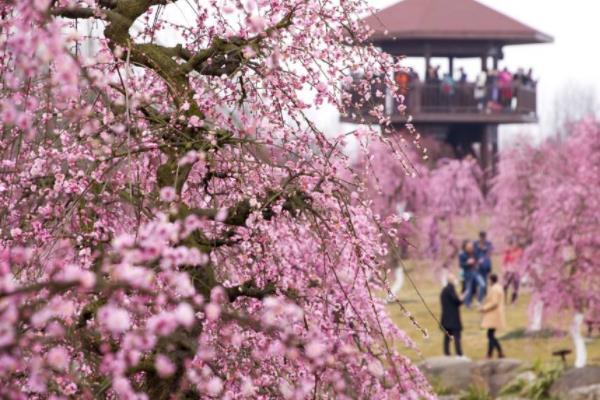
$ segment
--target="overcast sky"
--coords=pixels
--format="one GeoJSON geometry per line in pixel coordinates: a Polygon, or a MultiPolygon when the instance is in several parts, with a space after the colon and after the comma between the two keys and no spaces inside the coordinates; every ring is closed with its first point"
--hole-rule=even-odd
{"type": "MultiPolygon", "coordinates": [[[[521,67],[528,68],[533,66],[534,74],[539,80],[538,109],[540,117],[540,125],[506,126],[501,129],[501,140],[505,142],[518,132],[527,132],[538,137],[552,134],[554,117],[554,102],[567,84],[575,84],[594,94],[600,101],[600,0],[478,0],[483,3],[520,21],[554,37],[555,41],[551,44],[535,45],[509,46],[504,48],[505,59],[499,66],[507,65],[511,70],[521,67]]],[[[398,0],[370,0],[375,7],[382,8],[394,4],[398,0]]],[[[339,129],[334,120],[323,121],[329,130],[339,129]]],[[[472,64],[476,69],[477,61],[473,60],[473,64],[466,63],[468,68],[472,64]]],[[[456,61],[455,69],[461,65],[460,61],[456,61]]],[[[450,7],[453,0],[447,0],[450,7]]]]}

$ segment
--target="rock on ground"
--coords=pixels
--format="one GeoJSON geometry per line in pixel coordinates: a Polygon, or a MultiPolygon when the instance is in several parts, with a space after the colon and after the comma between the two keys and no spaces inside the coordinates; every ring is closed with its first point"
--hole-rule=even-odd
{"type": "Polygon", "coordinates": [[[586,386],[576,388],[569,391],[567,397],[570,400],[600,400],[600,384],[596,384],[592,385],[586,386]]]}
{"type": "Polygon", "coordinates": [[[570,392],[579,388],[594,386],[600,384],[600,366],[588,366],[581,368],[572,368],[563,373],[553,384],[550,391],[550,395],[562,398],[566,398],[571,399],[570,392]]]}
{"type": "Polygon", "coordinates": [[[441,356],[437,357],[432,357],[419,364],[419,367],[427,377],[430,383],[435,387],[437,386],[448,390],[454,393],[467,389],[470,385],[472,381],[471,375],[471,371],[473,367],[473,362],[467,359],[456,357],[450,357],[441,356]]]}
{"type": "Polygon", "coordinates": [[[445,389],[453,393],[457,393],[463,390],[467,390],[471,386],[481,386],[486,388],[492,396],[496,396],[500,391],[501,388],[511,381],[519,374],[522,362],[515,359],[505,359],[474,361],[467,359],[456,357],[446,357],[442,356],[429,358],[418,365],[433,385],[445,389]]]}
{"type": "Polygon", "coordinates": [[[500,359],[496,360],[476,361],[476,368],[474,368],[474,375],[482,381],[492,396],[496,396],[502,388],[517,376],[523,363],[519,360],[513,359],[500,359]]]}

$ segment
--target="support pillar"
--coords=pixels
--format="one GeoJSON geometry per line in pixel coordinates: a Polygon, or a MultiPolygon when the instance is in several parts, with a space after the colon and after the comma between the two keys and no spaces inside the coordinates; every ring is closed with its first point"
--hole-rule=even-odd
{"type": "Polygon", "coordinates": [[[425,45],[424,51],[425,65],[425,79],[424,79],[426,82],[427,78],[428,68],[430,67],[431,63],[431,53],[429,45],[425,45]]]}
{"type": "Polygon", "coordinates": [[[451,77],[454,77],[454,57],[449,57],[448,59],[449,69],[449,73],[451,77]]]}
{"type": "Polygon", "coordinates": [[[495,176],[498,174],[499,151],[498,146],[498,140],[497,129],[492,139],[492,175],[495,176]]]}
{"type": "Polygon", "coordinates": [[[491,159],[490,149],[489,142],[489,137],[488,126],[485,126],[483,130],[480,145],[480,161],[481,167],[485,176],[487,176],[487,172],[489,168],[491,159]]]}
{"type": "Polygon", "coordinates": [[[484,180],[483,185],[484,192],[488,192],[490,179],[496,174],[497,153],[498,149],[497,142],[497,137],[498,125],[485,125],[482,132],[480,154],[480,163],[483,173],[484,180]]]}
{"type": "Polygon", "coordinates": [[[482,56],[481,59],[481,70],[487,72],[488,68],[487,67],[487,56],[482,56]]]}

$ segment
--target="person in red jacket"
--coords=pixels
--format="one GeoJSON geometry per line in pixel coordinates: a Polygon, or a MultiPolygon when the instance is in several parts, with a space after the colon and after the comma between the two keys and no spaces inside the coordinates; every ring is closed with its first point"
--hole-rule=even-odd
{"type": "Polygon", "coordinates": [[[508,245],[504,252],[502,261],[504,273],[504,290],[507,295],[508,293],[508,289],[512,286],[511,305],[516,302],[518,295],[520,283],[520,275],[518,269],[518,263],[522,255],[523,251],[515,237],[510,237],[508,241],[508,245]]]}

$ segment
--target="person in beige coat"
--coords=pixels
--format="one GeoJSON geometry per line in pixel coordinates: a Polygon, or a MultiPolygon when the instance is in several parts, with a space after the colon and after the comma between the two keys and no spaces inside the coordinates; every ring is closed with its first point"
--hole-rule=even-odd
{"type": "Polygon", "coordinates": [[[504,292],[503,288],[498,282],[498,276],[495,274],[491,274],[489,278],[490,282],[490,287],[484,302],[480,310],[483,313],[482,328],[487,329],[488,347],[487,357],[492,358],[494,350],[497,350],[499,359],[505,357],[499,342],[495,336],[496,330],[503,329],[506,325],[505,319],[504,296],[504,292]]]}

